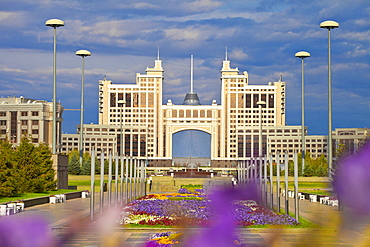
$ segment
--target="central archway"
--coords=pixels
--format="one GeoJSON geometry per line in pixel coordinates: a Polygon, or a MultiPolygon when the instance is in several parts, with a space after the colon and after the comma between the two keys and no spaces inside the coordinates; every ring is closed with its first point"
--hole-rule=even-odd
{"type": "MultiPolygon", "coordinates": [[[[195,158],[200,158],[204,160],[201,165],[208,165],[211,155],[211,135],[205,132],[197,130],[185,130],[173,134],[172,139],[172,152],[173,160],[178,162],[185,163],[195,163],[195,158]],[[194,159],[193,162],[191,161],[192,157],[194,159]]],[[[198,159],[197,162],[201,162],[198,159]]]]}

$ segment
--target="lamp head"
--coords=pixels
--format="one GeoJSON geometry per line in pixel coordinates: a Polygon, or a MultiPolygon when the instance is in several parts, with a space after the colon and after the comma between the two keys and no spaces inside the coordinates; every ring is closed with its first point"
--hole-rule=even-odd
{"type": "Polygon", "coordinates": [[[296,53],[295,52],[295,57],[302,58],[302,59],[308,57],[310,57],[310,53],[309,53],[305,51],[300,51],[296,53]]]}
{"type": "Polygon", "coordinates": [[[259,101],[255,104],[260,105],[265,105],[267,103],[264,101],[259,101]]]}
{"type": "Polygon", "coordinates": [[[325,21],[320,23],[320,28],[331,29],[337,28],[339,27],[339,23],[335,21],[329,20],[325,21]]]}
{"type": "Polygon", "coordinates": [[[91,56],[91,52],[87,50],[78,50],[76,53],[77,57],[78,56],[84,57],[91,56]]]}
{"type": "Polygon", "coordinates": [[[63,21],[59,19],[49,19],[51,20],[47,20],[45,23],[46,26],[55,27],[53,28],[64,26],[64,21],[63,21]]]}

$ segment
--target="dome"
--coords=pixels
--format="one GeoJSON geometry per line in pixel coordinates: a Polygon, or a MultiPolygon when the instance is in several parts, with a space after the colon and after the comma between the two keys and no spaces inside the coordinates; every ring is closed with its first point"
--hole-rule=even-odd
{"type": "Polygon", "coordinates": [[[197,93],[192,92],[188,92],[190,93],[187,93],[184,100],[183,105],[200,105],[200,103],[197,93]]]}

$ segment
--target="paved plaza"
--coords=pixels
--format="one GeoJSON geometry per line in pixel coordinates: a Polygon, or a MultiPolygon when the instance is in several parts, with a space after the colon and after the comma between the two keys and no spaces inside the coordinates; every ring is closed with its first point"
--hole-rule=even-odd
{"type": "MultiPolygon", "coordinates": [[[[106,215],[99,217],[92,224],[89,217],[90,211],[90,198],[76,198],[62,203],[52,204],[45,204],[26,208],[23,212],[13,215],[4,217],[24,218],[38,216],[46,218],[49,222],[51,233],[56,242],[63,241],[62,246],[73,247],[90,247],[97,246],[101,247],[112,246],[136,247],[143,246],[151,234],[162,231],[171,231],[168,229],[124,229],[117,227],[114,223],[114,216],[106,215]]],[[[310,202],[306,200],[300,200],[300,215],[310,221],[319,225],[319,227],[312,229],[258,229],[254,228],[246,229],[238,229],[237,235],[244,244],[249,244],[246,246],[370,246],[370,217],[355,218],[348,215],[348,210],[338,211],[339,208],[321,204],[317,202],[310,202]]],[[[191,234],[200,230],[199,229],[182,229],[185,234],[191,234]]],[[[294,201],[290,198],[290,209],[293,213],[294,201]]],[[[284,198],[281,198],[282,202],[281,205],[284,209],[284,198]]],[[[96,208],[97,215],[100,215],[99,208],[96,208]]],[[[172,229],[172,231],[177,231],[180,229],[172,229]]]]}

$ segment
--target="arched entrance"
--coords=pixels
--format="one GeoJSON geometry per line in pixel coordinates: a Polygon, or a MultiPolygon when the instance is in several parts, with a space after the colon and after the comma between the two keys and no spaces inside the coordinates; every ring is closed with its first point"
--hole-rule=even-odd
{"type": "Polygon", "coordinates": [[[172,139],[172,145],[173,163],[181,163],[181,165],[188,164],[196,164],[204,166],[210,164],[211,150],[211,135],[205,132],[197,130],[185,130],[173,134],[172,139]]]}

